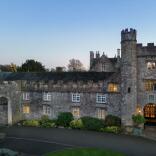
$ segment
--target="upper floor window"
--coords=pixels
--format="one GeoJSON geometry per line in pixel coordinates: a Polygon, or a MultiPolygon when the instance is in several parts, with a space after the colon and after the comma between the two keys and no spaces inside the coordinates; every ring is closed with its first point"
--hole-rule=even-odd
{"type": "Polygon", "coordinates": [[[80,116],[80,108],[78,107],[73,107],[72,109],[72,113],[75,118],[79,118],[80,116]]]}
{"type": "Polygon", "coordinates": [[[99,103],[106,103],[106,95],[104,94],[98,94],[97,92],[96,98],[96,102],[99,103]]]}
{"type": "Polygon", "coordinates": [[[25,114],[29,114],[30,112],[30,106],[26,105],[24,105],[23,108],[23,113],[25,114]]]}
{"type": "Polygon", "coordinates": [[[23,100],[30,100],[30,93],[26,92],[24,92],[23,95],[23,100]]]}
{"type": "Polygon", "coordinates": [[[156,91],[156,81],[154,80],[146,80],[144,83],[145,90],[148,91],[156,91]]]}
{"type": "Polygon", "coordinates": [[[147,64],[147,69],[155,69],[156,67],[156,63],[152,61],[148,61],[147,64]]]}
{"type": "Polygon", "coordinates": [[[51,113],[51,107],[48,105],[43,105],[43,114],[46,115],[50,115],[51,113]]]}
{"type": "Polygon", "coordinates": [[[80,94],[78,93],[73,93],[72,96],[72,102],[80,102],[80,94]]]}
{"type": "Polygon", "coordinates": [[[108,86],[108,92],[118,92],[118,84],[116,83],[109,83],[108,86]]]}
{"type": "Polygon", "coordinates": [[[47,92],[44,92],[43,95],[43,101],[51,101],[51,93],[47,92]]]}
{"type": "Polygon", "coordinates": [[[148,97],[148,103],[154,103],[155,101],[155,96],[152,94],[151,93],[148,97]]]}

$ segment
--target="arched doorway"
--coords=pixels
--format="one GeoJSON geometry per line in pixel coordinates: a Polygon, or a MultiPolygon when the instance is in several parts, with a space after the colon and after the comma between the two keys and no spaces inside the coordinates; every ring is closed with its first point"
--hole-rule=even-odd
{"type": "Polygon", "coordinates": [[[147,123],[156,123],[156,104],[151,103],[146,105],[145,104],[144,111],[144,116],[146,119],[147,123]]]}
{"type": "Polygon", "coordinates": [[[8,124],[8,102],[7,98],[3,97],[0,97],[0,117],[1,121],[0,119],[0,124],[4,125],[8,124]]]}

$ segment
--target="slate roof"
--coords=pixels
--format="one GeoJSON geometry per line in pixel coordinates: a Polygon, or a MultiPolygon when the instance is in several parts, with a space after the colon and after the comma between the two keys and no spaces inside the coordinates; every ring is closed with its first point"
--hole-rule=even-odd
{"type": "MultiPolygon", "coordinates": [[[[42,80],[53,80],[58,81],[56,80],[71,81],[69,80],[78,81],[76,80],[82,81],[80,80],[85,81],[91,80],[93,81],[104,80],[109,78],[113,76],[114,74],[114,72],[39,72],[16,72],[12,73],[8,72],[0,72],[0,80],[8,81],[23,80],[33,80],[37,81],[42,80]]],[[[117,74],[116,72],[115,75],[117,74]]]]}

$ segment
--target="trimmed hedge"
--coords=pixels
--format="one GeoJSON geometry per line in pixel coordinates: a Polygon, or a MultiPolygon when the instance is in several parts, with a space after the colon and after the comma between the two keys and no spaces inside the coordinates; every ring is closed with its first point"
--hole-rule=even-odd
{"type": "Polygon", "coordinates": [[[105,125],[108,126],[121,126],[121,119],[119,117],[112,115],[107,115],[105,119],[105,125]]]}
{"type": "Polygon", "coordinates": [[[61,112],[58,116],[56,123],[59,127],[60,126],[69,127],[70,123],[74,118],[72,113],[70,112],[61,112]]]}
{"type": "Polygon", "coordinates": [[[91,130],[99,131],[100,129],[104,127],[104,121],[97,118],[89,117],[83,117],[81,118],[84,128],[84,129],[91,130]]]}
{"type": "Polygon", "coordinates": [[[44,116],[43,115],[39,121],[39,123],[40,127],[49,128],[55,127],[55,124],[54,120],[49,119],[49,117],[45,115],[44,116]]]}
{"type": "Polygon", "coordinates": [[[39,127],[39,121],[34,119],[30,120],[24,120],[22,124],[22,125],[27,126],[35,127],[39,127]]]}
{"type": "Polygon", "coordinates": [[[110,126],[103,128],[99,131],[103,132],[114,133],[119,134],[117,133],[121,133],[121,127],[115,126],[110,126]]]}
{"type": "Polygon", "coordinates": [[[84,127],[83,123],[81,119],[76,119],[70,122],[70,127],[74,129],[83,129],[84,127]]]}

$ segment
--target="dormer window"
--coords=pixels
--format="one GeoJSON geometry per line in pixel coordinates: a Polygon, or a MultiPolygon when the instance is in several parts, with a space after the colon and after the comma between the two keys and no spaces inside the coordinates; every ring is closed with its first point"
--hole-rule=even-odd
{"type": "Polygon", "coordinates": [[[156,63],[152,61],[148,61],[147,64],[147,69],[155,69],[156,67],[156,63]]]}

